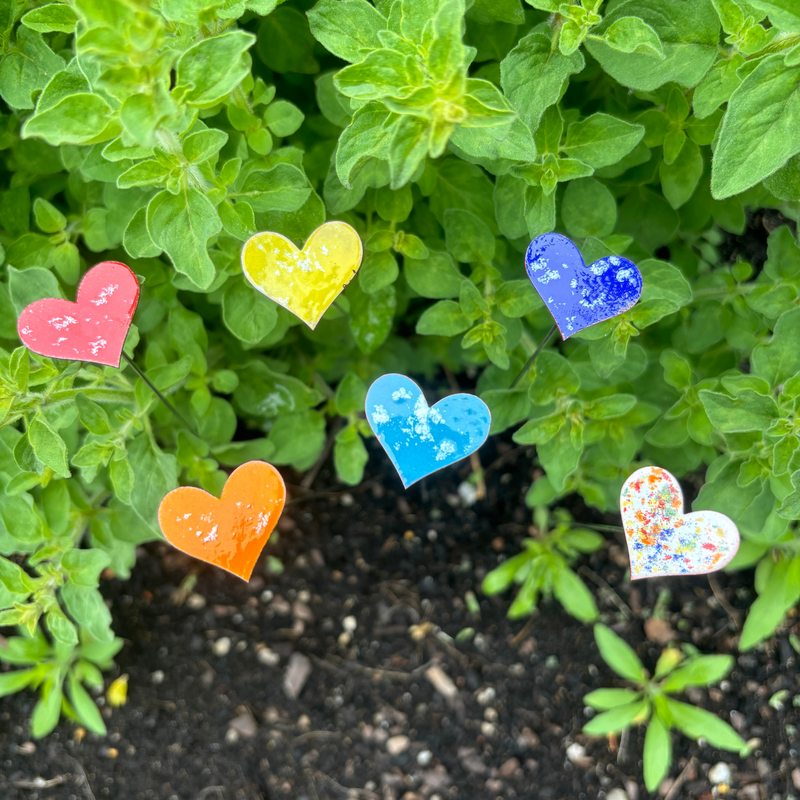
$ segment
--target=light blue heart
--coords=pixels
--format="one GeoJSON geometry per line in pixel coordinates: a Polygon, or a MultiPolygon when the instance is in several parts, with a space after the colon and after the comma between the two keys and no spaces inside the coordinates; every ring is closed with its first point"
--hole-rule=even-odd
{"type": "Polygon", "coordinates": [[[366,417],[373,431],[395,466],[406,488],[427,475],[461,460],[477,450],[486,441],[492,418],[488,406],[476,396],[461,393],[449,396],[430,407],[418,385],[406,376],[388,373],[376,380],[369,389],[365,405],[366,417]]]}

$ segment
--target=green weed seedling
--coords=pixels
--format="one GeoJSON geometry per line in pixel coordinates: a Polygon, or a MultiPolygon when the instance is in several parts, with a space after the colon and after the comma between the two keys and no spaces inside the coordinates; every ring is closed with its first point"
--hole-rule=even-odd
{"type": "Polygon", "coordinates": [[[582,621],[593,621],[598,613],[593,596],[582,580],[570,567],[570,563],[580,554],[593,552],[601,548],[604,540],[600,534],[584,528],[574,527],[569,513],[559,509],[553,512],[555,527],[549,531],[550,513],[547,508],[539,506],[533,511],[538,537],[523,540],[526,550],[507,560],[486,575],[482,585],[483,593],[490,595],[501,593],[515,583],[521,587],[508,612],[509,618],[515,619],[532,614],[536,609],[539,598],[555,597],[568,613],[582,621]]]}
{"type": "Polygon", "coordinates": [[[647,724],[643,756],[645,784],[649,792],[655,791],[668,772],[672,759],[671,729],[676,729],[691,739],[704,740],[713,747],[742,753],[747,751],[746,743],[733,728],[713,713],[672,698],[690,686],[712,686],[726,676],[733,666],[733,657],[728,655],[700,655],[694,652],[686,656],[674,646],[664,650],[651,678],[632,648],[609,628],[598,623],[594,628],[595,638],[602,657],[620,677],[635,684],[635,688],[607,688],[595,690],[584,697],[584,703],[602,712],[584,726],[583,732],[589,735],[602,736],[621,731],[635,725],[647,724]]]}
{"type": "Polygon", "coordinates": [[[95,734],[105,735],[106,727],[97,706],[84,686],[102,690],[103,682],[101,671],[111,669],[113,658],[123,645],[122,639],[116,638],[109,642],[91,641],[89,637],[77,647],[57,641],[52,645],[40,630],[34,627],[32,634],[10,637],[0,651],[0,661],[23,668],[0,674],[0,697],[19,691],[27,687],[39,689],[41,695],[34,708],[30,723],[31,736],[38,738],[46,735],[54,729],[62,713],[68,718],[81,724],[95,734]]]}

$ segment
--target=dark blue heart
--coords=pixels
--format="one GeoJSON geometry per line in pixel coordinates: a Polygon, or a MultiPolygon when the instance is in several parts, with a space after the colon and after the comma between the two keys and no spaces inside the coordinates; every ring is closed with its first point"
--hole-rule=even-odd
{"type": "Polygon", "coordinates": [[[642,275],[632,262],[617,256],[604,257],[587,266],[576,246],[564,236],[551,233],[538,236],[528,247],[525,258],[526,270],[529,278],[553,317],[564,341],[570,336],[596,323],[616,316],[630,309],[640,298],[642,291],[642,275]]]}

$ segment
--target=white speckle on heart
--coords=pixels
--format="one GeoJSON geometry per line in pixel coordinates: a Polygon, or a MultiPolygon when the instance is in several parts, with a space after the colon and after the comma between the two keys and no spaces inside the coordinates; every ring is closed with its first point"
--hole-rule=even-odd
{"type": "Polygon", "coordinates": [[[539,257],[530,263],[530,267],[532,270],[537,272],[548,267],[549,259],[543,256],[539,257]]]}
{"type": "Polygon", "coordinates": [[[69,325],[77,323],[77,320],[70,316],[65,316],[61,317],[56,317],[50,320],[48,323],[58,330],[61,330],[69,327],[69,325]]]}
{"type": "Polygon", "coordinates": [[[320,248],[321,252],[325,255],[329,255],[329,251],[327,247],[325,245],[321,245],[320,248]]]}
{"type": "Polygon", "coordinates": [[[184,514],[184,517],[182,518],[186,519],[190,518],[192,516],[191,512],[184,514]]]}
{"type": "Polygon", "coordinates": [[[621,262],[620,258],[616,256],[610,256],[607,260],[614,266],[619,266],[621,262]]]}
{"type": "Polygon", "coordinates": [[[94,342],[90,342],[89,345],[91,349],[92,355],[97,355],[97,353],[107,345],[107,341],[101,338],[94,342]]]}
{"type": "Polygon", "coordinates": [[[443,461],[449,456],[455,453],[457,449],[455,443],[449,440],[445,439],[436,447],[436,455],[435,457],[437,461],[443,461]]]}
{"type": "Polygon", "coordinates": [[[67,341],[69,340],[65,337],[59,337],[57,341],[58,345],[59,344],[65,341],[67,341]]]}
{"type": "Polygon", "coordinates": [[[402,399],[411,399],[412,395],[406,388],[402,387],[392,393],[392,399],[396,402],[402,399]]]}
{"type": "Polygon", "coordinates": [[[272,512],[265,512],[261,511],[263,512],[259,512],[258,518],[258,522],[255,527],[255,532],[261,534],[268,524],[272,512]]]}
{"type": "Polygon", "coordinates": [[[110,285],[102,289],[98,295],[97,299],[89,301],[98,306],[102,305],[107,303],[108,297],[112,296],[115,291],[119,288],[119,284],[113,284],[115,285],[110,285]]]}
{"type": "Polygon", "coordinates": [[[608,263],[596,262],[590,266],[589,269],[593,274],[598,276],[604,274],[608,269],[608,263]]]}
{"type": "Polygon", "coordinates": [[[546,285],[553,280],[560,279],[560,273],[556,270],[549,270],[536,279],[542,285],[546,285]]]}
{"type": "Polygon", "coordinates": [[[389,422],[390,418],[383,405],[376,405],[374,409],[371,414],[372,422],[377,425],[383,424],[389,422]]]}
{"type": "Polygon", "coordinates": [[[214,525],[208,535],[204,537],[203,542],[207,543],[210,541],[215,541],[217,538],[217,533],[218,525],[214,525]]]}

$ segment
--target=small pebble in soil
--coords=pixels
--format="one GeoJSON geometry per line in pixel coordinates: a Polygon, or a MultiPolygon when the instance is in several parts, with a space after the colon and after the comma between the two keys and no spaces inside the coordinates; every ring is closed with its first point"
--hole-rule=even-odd
{"type": "Polygon", "coordinates": [[[496,690],[490,686],[479,691],[476,696],[476,699],[479,704],[485,706],[494,701],[496,697],[496,690]]]}
{"type": "Polygon", "coordinates": [[[484,721],[481,724],[480,728],[482,735],[488,738],[495,738],[498,733],[497,727],[490,722],[484,721]]]}
{"type": "Polygon", "coordinates": [[[470,507],[476,503],[478,498],[478,490],[473,484],[465,481],[460,484],[458,488],[458,496],[465,507],[470,507]]]}
{"type": "Polygon", "coordinates": [[[347,631],[343,631],[339,636],[337,641],[340,647],[345,648],[349,645],[352,639],[352,634],[347,631]]]}
{"type": "Polygon", "coordinates": [[[342,626],[345,631],[352,634],[357,628],[357,619],[351,615],[344,618],[342,622],[342,626]]]}
{"type": "Polygon", "coordinates": [[[402,754],[410,747],[410,740],[408,736],[402,735],[396,735],[387,739],[386,744],[386,750],[390,755],[395,756],[402,754]]]}
{"type": "Polygon", "coordinates": [[[240,736],[238,731],[233,728],[228,728],[225,735],[225,742],[230,745],[235,744],[239,741],[240,736]]]}
{"type": "Polygon", "coordinates": [[[189,609],[194,610],[198,610],[204,608],[206,604],[206,598],[201,595],[197,593],[193,593],[189,595],[186,601],[186,605],[189,609]]]}
{"type": "Polygon", "coordinates": [[[438,535],[437,531],[433,529],[429,529],[426,534],[429,541],[434,542],[438,539],[438,535]]]}
{"type": "Polygon", "coordinates": [[[578,743],[574,742],[566,748],[566,757],[575,765],[582,768],[588,768],[592,766],[593,760],[586,755],[585,747],[578,743]]]}
{"type": "Polygon", "coordinates": [[[30,741],[23,743],[16,748],[18,753],[21,755],[31,755],[35,754],[37,749],[35,744],[30,741]]]}
{"type": "Polygon", "coordinates": [[[228,732],[235,731],[238,736],[244,738],[251,738],[257,734],[257,724],[251,713],[245,709],[237,716],[229,722],[229,727],[228,732]]]}
{"type": "Polygon", "coordinates": [[[724,762],[719,762],[710,768],[708,775],[708,779],[713,785],[724,784],[730,785],[732,778],[730,766],[724,762]]]}
{"type": "Polygon", "coordinates": [[[310,660],[304,655],[294,651],[290,657],[286,672],[284,676],[283,685],[284,690],[289,699],[294,700],[299,696],[312,670],[312,666],[310,660]]]}
{"type": "Polygon", "coordinates": [[[610,790],[606,797],[609,800],[630,800],[628,793],[623,789],[617,787],[610,790]]]}
{"type": "Polygon", "coordinates": [[[297,723],[297,728],[301,731],[305,732],[310,730],[311,726],[311,721],[309,715],[303,714],[298,718],[297,723]]]}
{"type": "Polygon", "coordinates": [[[273,667],[278,665],[280,661],[280,655],[264,644],[260,646],[257,645],[256,656],[259,662],[263,665],[273,667]]]}
{"type": "Polygon", "coordinates": [[[510,778],[520,769],[520,765],[519,761],[515,756],[506,760],[500,767],[498,772],[501,778],[510,778]]]}
{"type": "Polygon", "coordinates": [[[351,507],[354,503],[354,498],[352,494],[346,492],[341,495],[339,499],[340,504],[344,507],[351,507]]]}
{"type": "Polygon", "coordinates": [[[526,727],[522,729],[516,741],[517,747],[521,750],[532,749],[540,744],[540,740],[537,734],[533,732],[530,728],[526,727]]]}
{"type": "Polygon", "coordinates": [[[221,637],[212,644],[212,651],[215,656],[221,657],[226,655],[230,652],[231,646],[231,639],[228,637],[221,637]]]}
{"type": "Polygon", "coordinates": [[[157,670],[152,673],[150,677],[151,681],[154,685],[160,685],[165,680],[165,672],[161,670],[157,670]]]}
{"type": "Polygon", "coordinates": [[[266,604],[271,602],[274,597],[274,593],[270,590],[265,590],[261,593],[260,598],[261,602],[266,604]]]}
{"type": "Polygon", "coordinates": [[[419,752],[416,759],[418,764],[423,767],[427,766],[431,763],[433,756],[432,752],[426,749],[419,752]]]}
{"type": "Polygon", "coordinates": [[[490,722],[496,722],[498,718],[498,713],[496,709],[492,707],[487,707],[484,711],[484,719],[490,722]]]}
{"type": "Polygon", "coordinates": [[[440,666],[433,664],[425,673],[426,679],[431,683],[438,693],[442,695],[449,703],[453,703],[458,696],[458,689],[452,680],[444,671],[440,666]]]}

